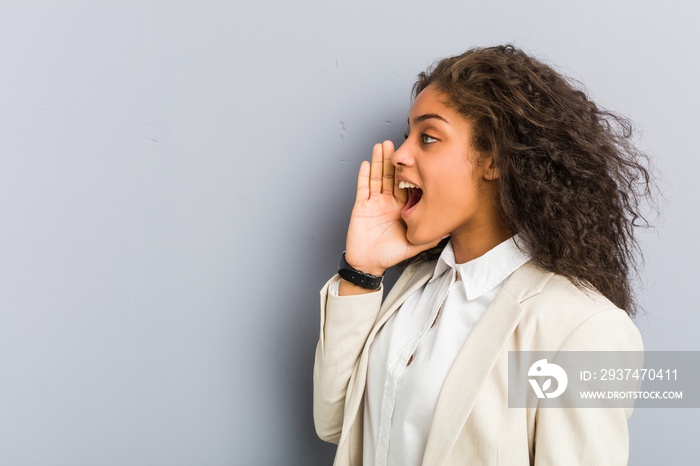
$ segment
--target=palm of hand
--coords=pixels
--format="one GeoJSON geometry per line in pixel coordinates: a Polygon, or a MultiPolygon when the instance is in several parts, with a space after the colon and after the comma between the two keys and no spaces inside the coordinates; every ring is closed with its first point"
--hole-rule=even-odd
{"type": "Polygon", "coordinates": [[[367,273],[382,275],[386,269],[436,244],[431,244],[418,246],[411,244],[406,237],[406,227],[400,215],[407,198],[406,191],[398,188],[394,177],[395,173],[391,158],[394,151],[393,144],[389,141],[374,146],[371,163],[364,161],[359,169],[356,201],[352,213],[346,241],[346,260],[354,267],[367,273]]]}

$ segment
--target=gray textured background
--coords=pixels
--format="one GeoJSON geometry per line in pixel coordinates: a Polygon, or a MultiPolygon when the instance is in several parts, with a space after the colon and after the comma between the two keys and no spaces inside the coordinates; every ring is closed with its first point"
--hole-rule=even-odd
{"type": "MultiPolygon", "coordinates": [[[[648,313],[638,320],[649,350],[700,350],[697,281],[692,267],[698,265],[698,122],[700,67],[699,7],[693,2],[588,1],[426,2],[352,2],[18,1],[0,2],[0,443],[0,465],[328,465],[334,449],[314,437],[311,412],[311,370],[318,323],[318,290],[336,266],[352,202],[356,170],[375,142],[388,138],[401,143],[413,77],[435,59],[475,46],[511,42],[554,63],[565,73],[583,80],[598,102],[632,117],[643,132],[639,144],[653,155],[662,175],[667,200],[660,228],[642,235],[648,253],[641,299],[648,313]]],[[[631,422],[632,465],[695,464],[700,455],[698,410],[636,410],[631,422]]]]}

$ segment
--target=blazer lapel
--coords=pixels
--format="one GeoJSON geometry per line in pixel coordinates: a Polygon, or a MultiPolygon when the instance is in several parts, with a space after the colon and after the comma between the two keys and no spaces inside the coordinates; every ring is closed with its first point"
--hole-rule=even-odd
{"type": "Polygon", "coordinates": [[[370,346],[382,326],[409,296],[427,282],[432,276],[435,266],[434,261],[420,265],[411,273],[406,273],[402,275],[387,296],[380,310],[376,323],[369,336],[361,354],[359,363],[353,379],[351,379],[347,397],[343,431],[345,432],[355,421],[365,388],[370,346]]]}
{"type": "Polygon", "coordinates": [[[540,269],[528,262],[513,273],[479,321],[458,354],[446,378],[439,396],[426,447],[423,464],[431,466],[442,465],[449,455],[472,409],[481,384],[493,367],[508,339],[513,333],[520,320],[523,310],[520,304],[526,298],[538,293],[553,274],[540,269]]]}

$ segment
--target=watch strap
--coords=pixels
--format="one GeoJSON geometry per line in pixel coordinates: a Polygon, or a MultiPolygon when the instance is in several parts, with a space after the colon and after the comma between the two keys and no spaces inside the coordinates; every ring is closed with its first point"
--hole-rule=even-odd
{"type": "Polygon", "coordinates": [[[345,256],[345,252],[343,252],[338,269],[338,273],[340,277],[349,282],[366,289],[373,290],[378,290],[381,286],[383,276],[378,276],[360,271],[354,268],[347,263],[345,256]]]}

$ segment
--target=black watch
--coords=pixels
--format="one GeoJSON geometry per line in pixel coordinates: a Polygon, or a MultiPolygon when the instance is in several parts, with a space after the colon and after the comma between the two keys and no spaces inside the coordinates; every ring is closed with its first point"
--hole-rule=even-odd
{"type": "Polygon", "coordinates": [[[354,268],[348,264],[345,258],[345,252],[343,252],[338,269],[338,273],[340,277],[349,282],[366,289],[373,290],[378,290],[380,287],[384,276],[378,276],[360,271],[354,268]]]}

